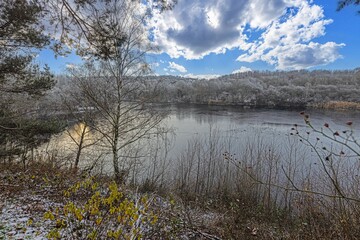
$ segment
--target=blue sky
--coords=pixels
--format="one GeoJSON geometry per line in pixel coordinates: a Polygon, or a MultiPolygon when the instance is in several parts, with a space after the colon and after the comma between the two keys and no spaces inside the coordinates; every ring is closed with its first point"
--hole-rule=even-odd
{"type": "MultiPolygon", "coordinates": [[[[342,69],[352,69],[360,66],[359,62],[360,50],[360,15],[356,13],[359,9],[351,5],[340,12],[336,12],[337,0],[332,0],[200,0],[180,0],[173,10],[163,13],[155,13],[153,18],[150,22],[153,43],[160,47],[161,52],[157,54],[149,54],[148,58],[156,74],[163,75],[175,75],[199,77],[211,77],[220,75],[253,70],[342,69]]],[[[81,59],[74,54],[56,58],[51,50],[42,50],[36,60],[41,64],[47,63],[55,74],[63,72],[68,64],[81,64],[81,59]]]]}

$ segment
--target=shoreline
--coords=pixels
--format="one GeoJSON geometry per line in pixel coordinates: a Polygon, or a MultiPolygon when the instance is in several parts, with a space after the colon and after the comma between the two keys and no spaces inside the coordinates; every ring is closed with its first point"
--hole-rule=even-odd
{"type": "Polygon", "coordinates": [[[355,102],[339,101],[331,101],[323,103],[313,103],[305,105],[261,105],[245,104],[213,103],[199,103],[187,102],[189,103],[183,102],[153,102],[149,104],[153,104],[171,106],[194,106],[215,107],[227,107],[231,108],[254,109],[262,109],[285,110],[296,110],[300,111],[309,110],[323,110],[346,111],[360,111],[360,103],[355,102]]]}

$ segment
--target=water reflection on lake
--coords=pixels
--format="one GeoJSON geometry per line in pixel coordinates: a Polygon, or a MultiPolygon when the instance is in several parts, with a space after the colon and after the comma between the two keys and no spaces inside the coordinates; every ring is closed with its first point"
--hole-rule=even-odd
{"type": "MultiPolygon", "coordinates": [[[[178,147],[186,145],[188,140],[197,136],[204,137],[208,137],[210,132],[210,128],[217,129],[224,135],[231,132],[234,138],[246,139],[261,135],[261,138],[266,139],[274,143],[282,145],[283,141],[287,141],[292,128],[296,123],[299,129],[304,131],[308,128],[298,110],[253,109],[244,109],[240,107],[210,106],[178,106],[171,106],[169,117],[164,121],[170,126],[175,127],[176,139],[176,148],[178,152],[182,151],[184,147],[178,147]]],[[[340,131],[347,129],[346,123],[351,119],[354,123],[352,128],[358,135],[360,128],[360,112],[338,112],[330,111],[310,110],[306,112],[310,115],[310,120],[313,126],[318,129],[324,128],[323,123],[328,123],[332,129],[340,131]]]]}
{"type": "MultiPolygon", "coordinates": [[[[283,185],[289,184],[288,180],[290,177],[295,185],[302,186],[307,181],[307,188],[329,192],[333,192],[333,186],[328,183],[328,176],[325,171],[336,172],[339,184],[343,184],[347,191],[354,191],[349,186],[358,182],[359,163],[358,158],[345,147],[323,136],[312,132],[308,135],[309,128],[304,121],[298,110],[246,109],[239,107],[187,105],[174,105],[160,108],[170,113],[163,123],[174,130],[174,135],[169,134],[167,138],[149,138],[139,142],[126,152],[128,157],[123,159],[121,168],[128,171],[130,181],[136,182],[145,180],[159,184],[166,184],[179,188],[186,186],[188,191],[193,191],[200,194],[207,193],[213,189],[236,188],[245,186],[249,184],[249,188],[254,186],[243,180],[249,175],[265,181],[283,185]],[[290,134],[294,124],[305,140],[309,137],[309,143],[300,142],[298,136],[290,134]],[[339,154],[342,150],[346,154],[339,154]],[[323,184],[313,184],[314,182],[323,184]]],[[[360,112],[352,112],[309,110],[311,124],[318,130],[322,130],[331,137],[333,133],[324,127],[324,123],[328,123],[331,129],[338,132],[344,137],[343,131],[352,131],[355,139],[359,139],[360,125],[360,112]],[[353,121],[351,128],[345,122],[353,121]]],[[[82,129],[80,125],[74,125],[74,128],[53,139],[47,148],[58,149],[58,154],[71,161],[74,157],[76,145],[69,135],[75,136],[80,133],[82,129]]],[[[112,173],[111,159],[106,149],[95,145],[84,150],[81,164],[85,165],[95,158],[104,162],[97,166],[98,170],[107,173],[112,173]]],[[[91,139],[91,129],[87,134],[87,138],[91,139]]]]}
{"type": "MultiPolygon", "coordinates": [[[[359,139],[360,127],[360,112],[312,110],[306,112],[310,117],[310,124],[321,133],[316,133],[305,124],[304,119],[299,110],[245,109],[238,107],[210,106],[171,106],[170,115],[165,121],[169,126],[175,127],[176,138],[175,143],[170,155],[172,166],[168,178],[172,178],[178,188],[185,188],[189,192],[204,194],[215,188],[217,193],[229,187],[241,191],[247,187],[251,190],[254,186],[254,179],[270,184],[265,191],[269,190],[274,195],[274,186],[289,188],[309,189],[331,195],[338,194],[334,189],[334,181],[347,195],[358,196],[360,190],[356,186],[360,183],[359,144],[353,142],[359,139]],[[354,122],[351,126],[346,125],[348,121],[354,122]],[[329,128],[324,127],[325,123],[329,124],[329,128]],[[296,125],[296,131],[290,130],[296,125]],[[336,130],[340,134],[334,137],[336,130]],[[296,135],[297,130],[301,136],[296,135]]],[[[288,192],[280,189],[280,200],[289,199],[288,192]]]]}

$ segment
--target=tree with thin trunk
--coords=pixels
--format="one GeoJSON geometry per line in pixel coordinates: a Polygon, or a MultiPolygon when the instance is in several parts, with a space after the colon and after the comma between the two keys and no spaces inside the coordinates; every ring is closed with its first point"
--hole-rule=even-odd
{"type": "Polygon", "coordinates": [[[112,157],[112,163],[115,177],[118,182],[124,182],[124,174],[119,167],[121,158],[126,156],[124,150],[142,139],[147,138],[158,131],[159,124],[163,118],[163,114],[153,109],[148,103],[150,99],[144,97],[146,89],[146,77],[140,77],[149,72],[149,68],[144,55],[152,50],[145,27],[147,12],[141,9],[140,3],[126,0],[124,1],[111,1],[103,10],[103,15],[99,16],[94,11],[92,26],[99,31],[98,35],[94,35],[94,46],[92,54],[98,61],[88,61],[83,67],[71,69],[71,75],[73,84],[72,91],[68,94],[81,108],[91,112],[88,116],[92,116],[94,123],[92,127],[102,138],[102,146],[110,150],[112,157]]]}

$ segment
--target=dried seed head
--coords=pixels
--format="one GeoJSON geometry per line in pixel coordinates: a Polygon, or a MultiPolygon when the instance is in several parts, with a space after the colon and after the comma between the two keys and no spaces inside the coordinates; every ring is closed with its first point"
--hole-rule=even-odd
{"type": "Polygon", "coordinates": [[[354,123],[351,121],[349,121],[345,123],[349,126],[350,126],[354,123]]]}

